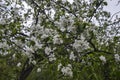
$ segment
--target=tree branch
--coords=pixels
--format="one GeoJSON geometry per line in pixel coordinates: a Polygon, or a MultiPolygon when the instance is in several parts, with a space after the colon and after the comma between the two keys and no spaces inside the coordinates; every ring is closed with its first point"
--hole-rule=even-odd
{"type": "Polygon", "coordinates": [[[24,64],[19,77],[18,80],[26,80],[26,79],[31,72],[33,70],[34,66],[31,62],[29,65],[29,58],[27,58],[26,62],[24,64]]]}
{"type": "Polygon", "coordinates": [[[76,18],[77,16],[77,15],[68,9],[61,5],[64,5],[59,3],[58,3],[54,1],[53,2],[58,5],[69,13],[73,14],[76,18]]]}
{"type": "Polygon", "coordinates": [[[119,11],[115,13],[114,13],[110,19],[109,21],[111,21],[114,16],[120,13],[120,11],[119,11]]]}
{"type": "MultiPolygon", "coordinates": [[[[97,10],[103,2],[105,0],[101,0],[98,4],[98,2],[96,3],[96,7],[91,14],[91,16],[88,22],[91,22],[92,19],[97,10]]],[[[96,0],[98,1],[100,0],[96,0]]]]}

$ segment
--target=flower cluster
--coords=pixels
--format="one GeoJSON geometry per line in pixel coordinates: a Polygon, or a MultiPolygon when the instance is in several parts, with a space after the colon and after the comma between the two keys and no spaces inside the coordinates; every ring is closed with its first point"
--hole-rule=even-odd
{"type": "Polygon", "coordinates": [[[83,39],[79,40],[78,41],[77,38],[73,44],[73,48],[75,48],[77,52],[80,52],[88,48],[89,48],[89,44],[83,39]]]}
{"type": "Polygon", "coordinates": [[[58,71],[61,70],[61,71],[64,76],[68,76],[73,77],[72,66],[73,65],[69,64],[66,66],[64,66],[60,63],[58,66],[58,71]]]}
{"type": "Polygon", "coordinates": [[[71,64],[66,65],[68,66],[62,67],[61,72],[66,76],[74,77],[73,76],[72,68],[71,64]]]}
{"type": "Polygon", "coordinates": [[[53,38],[53,44],[59,44],[63,43],[63,41],[60,37],[60,35],[55,35],[53,38]]]}
{"type": "Polygon", "coordinates": [[[54,49],[53,51],[50,47],[46,47],[45,50],[45,54],[48,56],[49,60],[49,61],[53,61],[56,60],[55,54],[53,53],[54,49]]]}
{"type": "Polygon", "coordinates": [[[120,57],[119,54],[115,54],[114,56],[117,63],[118,62],[120,61],[120,57]]]}
{"type": "Polygon", "coordinates": [[[74,61],[76,57],[73,52],[71,52],[69,58],[69,59],[74,61]]]}
{"type": "Polygon", "coordinates": [[[102,64],[106,63],[106,59],[105,56],[102,55],[98,58],[104,63],[102,64]]]}

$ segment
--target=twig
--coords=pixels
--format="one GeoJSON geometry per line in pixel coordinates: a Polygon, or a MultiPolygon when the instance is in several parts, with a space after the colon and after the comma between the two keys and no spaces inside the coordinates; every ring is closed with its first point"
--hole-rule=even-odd
{"type": "Polygon", "coordinates": [[[92,14],[88,22],[91,22],[92,19],[97,10],[103,2],[105,0],[101,0],[100,3],[96,3],[96,7],[92,13],[92,14]]]}
{"type": "Polygon", "coordinates": [[[120,13],[120,11],[119,11],[115,13],[114,13],[110,19],[109,21],[111,21],[114,16],[120,13]]]}

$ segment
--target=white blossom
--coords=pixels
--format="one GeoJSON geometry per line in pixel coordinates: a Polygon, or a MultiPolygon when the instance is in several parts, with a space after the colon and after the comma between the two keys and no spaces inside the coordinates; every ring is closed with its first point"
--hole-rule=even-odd
{"type": "Polygon", "coordinates": [[[3,24],[7,24],[6,23],[5,19],[1,19],[0,22],[0,24],[5,25],[3,24]]]}
{"type": "Polygon", "coordinates": [[[53,38],[53,43],[55,44],[59,44],[63,43],[63,41],[60,37],[59,35],[55,35],[53,38]]]}
{"type": "Polygon", "coordinates": [[[56,58],[54,54],[55,53],[52,53],[55,48],[54,47],[52,51],[50,47],[46,47],[45,50],[45,54],[48,55],[49,60],[50,62],[56,60],[56,58]]]}
{"type": "Polygon", "coordinates": [[[36,65],[36,61],[34,59],[32,62],[33,65],[36,65]]]}
{"type": "Polygon", "coordinates": [[[6,50],[4,53],[0,51],[1,53],[0,54],[5,55],[9,54],[6,50]]]}
{"type": "Polygon", "coordinates": [[[24,55],[28,55],[26,56],[30,58],[33,57],[33,54],[31,54],[35,52],[34,51],[32,47],[29,47],[27,46],[23,49],[27,51],[23,52],[26,54],[24,55]]]}
{"type": "Polygon", "coordinates": [[[46,47],[45,50],[45,54],[48,55],[50,54],[52,50],[51,49],[50,47],[46,47]]]}
{"type": "Polygon", "coordinates": [[[72,51],[70,54],[70,55],[69,59],[74,61],[76,57],[72,51]]]}
{"type": "Polygon", "coordinates": [[[72,26],[68,26],[67,29],[68,32],[71,32],[75,33],[76,31],[76,27],[71,25],[72,26]]]}
{"type": "Polygon", "coordinates": [[[72,65],[70,64],[66,65],[71,68],[72,68],[72,65]]]}
{"type": "Polygon", "coordinates": [[[68,76],[73,77],[73,73],[71,68],[72,68],[70,64],[68,64],[68,66],[62,68],[61,71],[65,76],[68,76]]]}
{"type": "Polygon", "coordinates": [[[41,68],[37,68],[37,72],[41,72],[41,68]]]}
{"type": "Polygon", "coordinates": [[[22,55],[25,55],[30,58],[33,57],[33,54],[28,52],[29,51],[23,52],[26,53],[22,55]]]}
{"type": "Polygon", "coordinates": [[[48,35],[52,35],[53,31],[54,33],[53,29],[49,29],[47,27],[44,31],[44,34],[48,35]]]}
{"type": "Polygon", "coordinates": [[[30,53],[34,53],[34,49],[33,51],[32,47],[30,47],[26,46],[25,50],[26,48],[26,53],[27,51],[30,55],[30,53]]]}
{"type": "Polygon", "coordinates": [[[69,35],[71,34],[66,33],[66,38],[69,38],[69,35]]]}
{"type": "Polygon", "coordinates": [[[12,57],[15,58],[16,56],[16,54],[13,54],[12,57]]]}
{"type": "Polygon", "coordinates": [[[20,67],[21,65],[20,61],[17,65],[17,67],[20,67]]]}
{"type": "Polygon", "coordinates": [[[46,34],[43,34],[41,37],[41,39],[46,39],[44,38],[50,37],[46,34]]]}
{"type": "Polygon", "coordinates": [[[64,27],[61,27],[60,29],[63,33],[66,29],[64,27]]]}
{"type": "Polygon", "coordinates": [[[9,47],[7,43],[8,42],[0,42],[0,48],[9,48],[9,47]]]}
{"type": "Polygon", "coordinates": [[[82,36],[80,40],[78,40],[76,39],[72,46],[74,47],[72,48],[75,48],[77,52],[80,52],[84,50],[89,48],[89,46],[88,42],[82,39],[82,36]]]}
{"type": "Polygon", "coordinates": [[[120,57],[119,54],[116,54],[114,55],[116,62],[120,61],[120,57]]]}
{"type": "Polygon", "coordinates": [[[43,45],[43,44],[36,42],[35,47],[41,49],[43,45]]]}
{"type": "Polygon", "coordinates": [[[31,47],[35,50],[37,50],[38,48],[41,49],[43,45],[41,44],[40,40],[38,40],[35,36],[34,38],[32,35],[31,40],[35,42],[35,46],[33,46],[31,47]]]}
{"type": "Polygon", "coordinates": [[[67,29],[63,26],[63,23],[62,25],[63,21],[57,22],[59,21],[56,21],[54,22],[57,27],[63,32],[67,29]]]}
{"type": "Polygon", "coordinates": [[[50,62],[56,60],[56,58],[54,54],[53,53],[49,55],[49,60],[50,62]]]}
{"type": "Polygon", "coordinates": [[[80,52],[82,47],[81,46],[81,41],[79,40],[75,40],[74,44],[73,42],[73,47],[79,52],[80,52]]]}
{"type": "Polygon", "coordinates": [[[62,66],[61,62],[58,66],[58,72],[62,66]]]}
{"type": "Polygon", "coordinates": [[[104,63],[106,63],[106,60],[105,56],[102,55],[98,58],[104,63]]]}

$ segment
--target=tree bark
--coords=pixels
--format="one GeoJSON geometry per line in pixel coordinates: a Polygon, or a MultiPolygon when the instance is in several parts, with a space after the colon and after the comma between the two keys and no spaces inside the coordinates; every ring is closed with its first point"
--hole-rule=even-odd
{"type": "Polygon", "coordinates": [[[34,66],[31,62],[29,65],[29,59],[27,59],[22,69],[19,77],[18,76],[18,80],[26,80],[28,76],[29,76],[32,71],[34,67],[34,66]]]}

